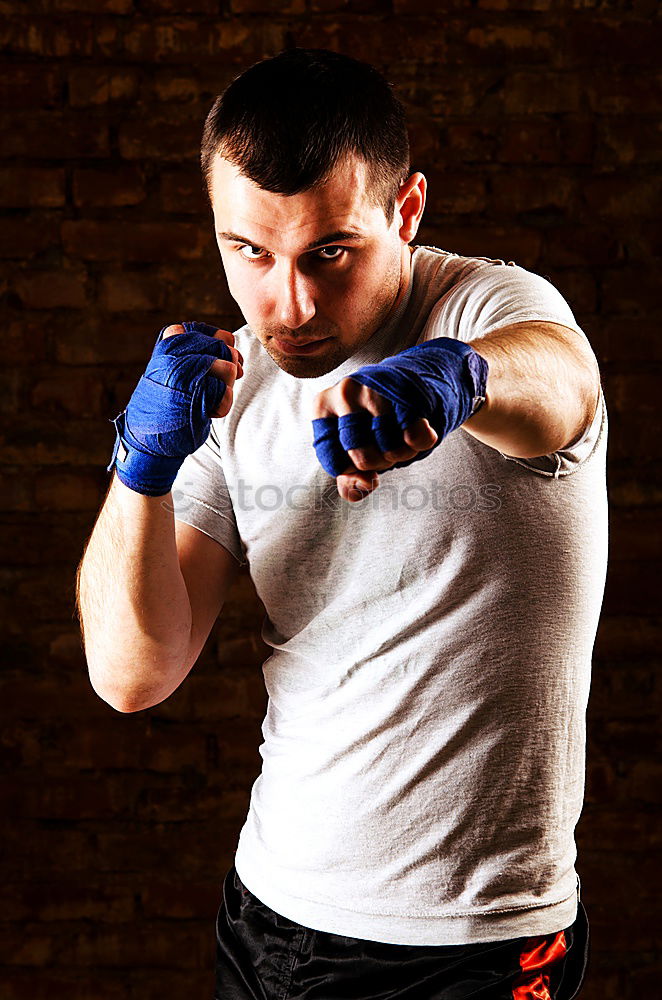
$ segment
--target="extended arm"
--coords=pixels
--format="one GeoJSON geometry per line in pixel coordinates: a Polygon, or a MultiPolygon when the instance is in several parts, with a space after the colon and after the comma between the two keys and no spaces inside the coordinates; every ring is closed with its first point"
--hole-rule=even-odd
{"type": "Polygon", "coordinates": [[[513,324],[466,343],[442,337],[427,341],[379,363],[362,367],[315,397],[313,414],[314,444],[323,467],[336,478],[340,495],[353,502],[378,486],[378,472],[420,460],[448,434],[461,427],[486,444],[512,457],[533,458],[570,446],[587,428],[596,411],[600,388],[599,368],[589,345],[579,334],[561,325],[542,321],[513,324]],[[471,415],[473,405],[486,401],[471,415]]]}

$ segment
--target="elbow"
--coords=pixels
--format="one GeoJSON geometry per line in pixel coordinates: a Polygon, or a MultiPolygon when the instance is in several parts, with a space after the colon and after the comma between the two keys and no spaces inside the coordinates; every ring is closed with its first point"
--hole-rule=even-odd
{"type": "Polygon", "coordinates": [[[575,422],[567,426],[564,442],[558,445],[554,450],[566,450],[575,446],[585,435],[595,419],[600,402],[601,383],[598,376],[597,385],[587,380],[570,402],[567,410],[572,413],[571,404],[575,403],[575,422]]]}
{"type": "Polygon", "coordinates": [[[179,686],[188,674],[190,666],[183,666],[181,660],[167,659],[160,650],[140,648],[124,649],[124,654],[106,644],[96,646],[89,641],[85,649],[90,684],[94,692],[111,707],[122,714],[131,714],[151,708],[165,701],[179,686]]]}
{"type": "Polygon", "coordinates": [[[127,698],[116,698],[106,697],[102,699],[112,708],[119,713],[124,714],[133,714],[153,706],[149,704],[143,704],[127,698]]]}
{"type": "Polygon", "coordinates": [[[123,714],[132,714],[143,710],[151,706],[145,703],[137,697],[137,693],[117,688],[116,686],[110,686],[94,679],[91,671],[89,676],[92,689],[98,697],[116,711],[123,714]]]}
{"type": "Polygon", "coordinates": [[[107,669],[103,670],[88,662],[88,674],[91,686],[96,695],[116,711],[123,714],[133,714],[155,706],[165,700],[170,692],[146,690],[144,686],[138,686],[134,683],[125,683],[117,679],[117,671],[112,672],[107,669]]]}

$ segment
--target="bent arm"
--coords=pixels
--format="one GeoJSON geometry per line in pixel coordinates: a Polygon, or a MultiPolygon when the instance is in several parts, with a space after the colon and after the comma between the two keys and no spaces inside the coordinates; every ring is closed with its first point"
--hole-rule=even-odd
{"type": "Polygon", "coordinates": [[[238,562],[223,547],[194,528],[175,521],[170,494],[159,497],[146,496],[128,489],[115,474],[87,545],[77,573],[77,605],[90,678],[94,690],[113,707],[122,712],[135,712],[162,702],[179,686],[195,663],[238,570],[238,562]]]}
{"type": "Polygon", "coordinates": [[[510,456],[522,458],[532,458],[561,450],[577,440],[590,424],[595,414],[599,399],[600,377],[597,362],[589,344],[574,331],[559,324],[536,321],[511,324],[471,341],[471,346],[488,361],[489,371],[486,403],[462,425],[463,429],[480,441],[510,456]]]}

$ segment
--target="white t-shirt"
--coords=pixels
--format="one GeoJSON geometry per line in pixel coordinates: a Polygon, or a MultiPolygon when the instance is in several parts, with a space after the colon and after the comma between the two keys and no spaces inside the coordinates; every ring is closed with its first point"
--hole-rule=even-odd
{"type": "Polygon", "coordinates": [[[246,887],[273,910],[312,929],[396,944],[462,944],[552,933],[573,923],[579,896],[574,832],[584,800],[585,722],[593,647],[603,594],[607,560],[606,409],[602,393],[592,425],[571,449],[530,460],[507,457],[458,428],[424,459],[380,474],[379,488],[357,504],[339,499],[335,481],[320,466],[312,446],[312,399],[356,369],[438,335],[469,341],[513,321],[544,320],[564,324],[585,339],[567,303],[549,281],[514,264],[415,247],[409,288],[394,316],[353,357],[322,377],[300,380],[277,367],[247,326],[235,333],[245,364],[229,415],[215,420],[207,443],[185,461],[173,487],[176,516],[214,538],[247,566],[266,611],[262,635],[273,651],[262,667],[269,699],[260,751],[263,759],[234,861],[246,887]]]}

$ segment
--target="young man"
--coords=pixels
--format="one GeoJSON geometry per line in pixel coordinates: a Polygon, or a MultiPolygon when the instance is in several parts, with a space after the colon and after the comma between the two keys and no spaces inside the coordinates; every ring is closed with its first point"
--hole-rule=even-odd
{"type": "Polygon", "coordinates": [[[574,830],[582,807],[590,664],[606,571],[605,407],[594,353],[564,299],[547,280],[513,264],[412,245],[423,213],[427,181],[411,172],[403,109],[382,77],[371,67],[323,50],[292,50],[250,68],[216,101],[206,121],[201,158],[228,284],[247,321],[235,334],[197,323],[170,326],[160,334],[145,373],[117,424],[113,480],[79,570],[79,603],[92,685],[118,711],[137,711],[161,702],[184,680],[199,654],[241,564],[246,564],[267,612],[262,635],[273,650],[263,667],[269,702],[264,724],[263,763],[218,914],[217,998],[355,998],[575,997],[588,960],[588,923],[579,896],[574,830]]]}

